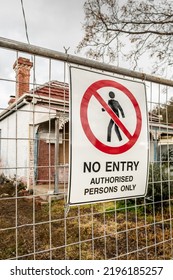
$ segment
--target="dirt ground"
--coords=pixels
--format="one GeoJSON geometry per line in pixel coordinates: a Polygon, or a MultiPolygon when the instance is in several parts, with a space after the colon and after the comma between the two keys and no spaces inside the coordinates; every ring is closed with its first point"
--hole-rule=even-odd
{"type": "MultiPolygon", "coordinates": [[[[67,218],[65,215],[65,203],[64,199],[57,200],[51,199],[47,202],[43,201],[30,193],[26,192],[23,186],[19,186],[17,190],[11,183],[7,182],[0,185],[0,259],[86,259],[170,259],[173,257],[172,242],[173,242],[172,231],[172,222],[173,210],[171,214],[169,205],[166,203],[157,207],[157,211],[153,211],[154,209],[152,204],[145,206],[136,206],[125,207],[120,203],[115,204],[114,202],[96,204],[70,208],[67,218]]],[[[171,201],[171,209],[173,209],[173,202],[171,201]]]]}

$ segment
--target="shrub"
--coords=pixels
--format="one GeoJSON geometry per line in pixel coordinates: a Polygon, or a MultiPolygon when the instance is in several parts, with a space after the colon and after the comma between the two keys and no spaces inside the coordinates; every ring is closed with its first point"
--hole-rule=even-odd
{"type": "Polygon", "coordinates": [[[149,175],[148,188],[147,197],[155,202],[156,202],[169,199],[170,195],[172,196],[173,195],[173,191],[172,189],[173,185],[173,181],[170,179],[168,169],[166,165],[162,163],[151,163],[150,166],[149,171],[149,175]]]}

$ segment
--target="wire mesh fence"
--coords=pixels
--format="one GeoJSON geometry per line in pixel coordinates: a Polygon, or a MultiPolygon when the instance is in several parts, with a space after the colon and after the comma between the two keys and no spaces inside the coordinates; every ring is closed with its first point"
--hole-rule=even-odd
{"type": "Polygon", "coordinates": [[[0,47],[1,64],[0,83],[1,99],[0,110],[0,259],[56,259],[60,260],[69,259],[85,259],[173,259],[173,227],[172,223],[173,209],[173,133],[172,106],[173,86],[172,82],[149,76],[129,71],[116,68],[116,72],[111,66],[75,58],[79,64],[95,67],[100,71],[111,71],[115,77],[130,76],[132,80],[142,80],[146,83],[148,108],[150,147],[149,180],[146,197],[90,204],[70,207],[68,214],[66,204],[68,183],[69,161],[69,85],[68,66],[71,62],[70,57],[65,55],[58,56],[54,51],[46,51],[40,48],[22,45],[9,40],[1,40],[0,47]]]}

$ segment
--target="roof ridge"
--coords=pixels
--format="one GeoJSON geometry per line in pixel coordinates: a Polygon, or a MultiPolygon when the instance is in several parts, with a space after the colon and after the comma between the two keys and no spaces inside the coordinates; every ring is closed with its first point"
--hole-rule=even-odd
{"type": "Polygon", "coordinates": [[[54,83],[58,85],[60,87],[62,87],[69,88],[69,84],[68,83],[56,80],[52,80],[48,82],[45,82],[45,83],[41,85],[41,84],[36,87],[35,89],[33,88],[28,92],[33,93],[33,90],[34,92],[44,88],[48,86],[49,87],[53,86],[54,83]]]}

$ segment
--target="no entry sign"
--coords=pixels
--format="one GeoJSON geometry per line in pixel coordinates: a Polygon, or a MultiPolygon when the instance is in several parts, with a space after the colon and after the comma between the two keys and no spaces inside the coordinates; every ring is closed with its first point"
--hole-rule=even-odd
{"type": "Polygon", "coordinates": [[[70,114],[71,121],[70,132],[70,159],[68,205],[98,202],[101,201],[134,197],[144,196],[146,191],[148,172],[148,122],[145,87],[144,83],[140,82],[135,82],[127,79],[115,78],[114,76],[79,68],[74,66],[70,68],[71,85],[70,114]]]}

